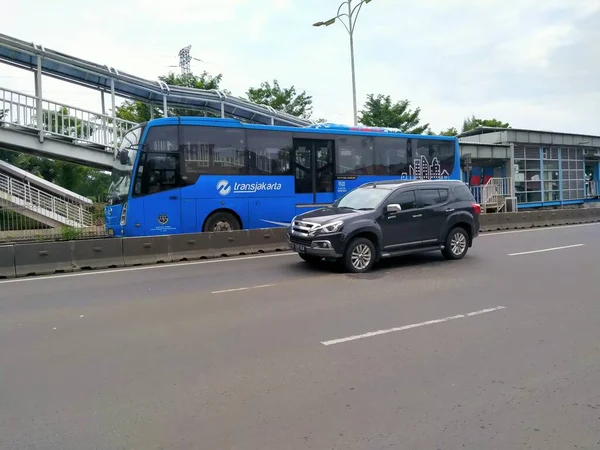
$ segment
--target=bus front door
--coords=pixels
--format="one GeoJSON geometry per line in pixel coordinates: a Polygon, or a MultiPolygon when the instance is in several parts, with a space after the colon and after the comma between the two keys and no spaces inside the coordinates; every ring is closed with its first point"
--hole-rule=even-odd
{"type": "Polygon", "coordinates": [[[296,214],[329,205],[334,202],[334,170],[333,163],[334,141],[319,139],[294,139],[294,167],[296,202],[296,214]]]}
{"type": "Polygon", "coordinates": [[[177,234],[182,232],[182,210],[180,180],[178,173],[179,154],[150,154],[145,163],[143,189],[145,196],[143,197],[144,207],[145,236],[156,235],[177,234]]]}

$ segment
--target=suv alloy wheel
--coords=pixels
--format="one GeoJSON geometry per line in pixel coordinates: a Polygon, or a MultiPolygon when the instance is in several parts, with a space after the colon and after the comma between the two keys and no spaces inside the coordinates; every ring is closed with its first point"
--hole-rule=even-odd
{"type": "Polygon", "coordinates": [[[442,251],[443,255],[448,259],[456,260],[461,259],[466,255],[468,248],[469,237],[466,231],[461,227],[455,227],[449,232],[445,242],[444,248],[442,251]]]}
{"type": "Polygon", "coordinates": [[[375,263],[376,255],[376,251],[372,242],[368,239],[359,237],[351,241],[346,248],[343,259],[344,266],[349,272],[356,273],[363,273],[369,271],[375,263]]]}

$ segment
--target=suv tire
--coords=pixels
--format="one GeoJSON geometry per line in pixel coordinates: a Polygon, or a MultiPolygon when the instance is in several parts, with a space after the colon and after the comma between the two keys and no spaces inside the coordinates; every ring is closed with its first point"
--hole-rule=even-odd
{"type": "Polygon", "coordinates": [[[376,255],[375,247],[372,241],[366,238],[359,237],[352,240],[345,249],[344,255],[342,260],[344,268],[351,273],[364,273],[369,271],[375,263],[376,255]]]}
{"type": "Polygon", "coordinates": [[[447,235],[442,252],[444,257],[450,260],[458,260],[463,258],[467,253],[469,245],[469,236],[465,229],[461,227],[454,227],[447,235]]]}

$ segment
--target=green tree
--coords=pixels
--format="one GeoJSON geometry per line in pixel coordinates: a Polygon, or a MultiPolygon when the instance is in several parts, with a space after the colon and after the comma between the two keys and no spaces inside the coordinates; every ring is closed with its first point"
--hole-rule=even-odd
{"type": "Polygon", "coordinates": [[[463,123],[462,132],[470,131],[481,127],[502,128],[510,128],[509,123],[505,123],[497,119],[479,119],[474,116],[465,119],[463,123]]]}
{"type": "Polygon", "coordinates": [[[281,111],[299,117],[306,119],[310,118],[312,114],[312,105],[313,101],[311,97],[304,91],[298,95],[295,86],[283,89],[275,78],[272,85],[268,82],[264,82],[257,88],[249,88],[246,94],[249,100],[255,103],[270,106],[276,110],[281,111]]]}
{"type": "Polygon", "coordinates": [[[417,134],[422,134],[429,128],[429,124],[420,125],[420,108],[416,108],[414,111],[410,109],[410,102],[407,100],[402,100],[393,104],[390,96],[369,94],[364,109],[360,111],[359,122],[367,126],[396,128],[406,133],[417,134]]]}
{"type": "MultiPolygon", "coordinates": [[[[205,71],[198,76],[193,74],[179,75],[173,73],[163,76],[158,78],[169,86],[178,86],[198,89],[211,90],[219,90],[223,78],[222,74],[214,76],[205,71]]],[[[116,116],[121,119],[139,123],[148,121],[153,117],[160,117],[164,116],[162,107],[155,106],[151,106],[143,102],[137,101],[126,101],[116,108],[116,116]]],[[[202,116],[206,115],[213,116],[217,115],[210,112],[199,110],[194,110],[168,107],[168,114],[171,116],[202,116]]],[[[228,94],[228,90],[223,92],[228,94]]]]}
{"type": "Polygon", "coordinates": [[[440,132],[439,135],[444,136],[456,136],[460,133],[458,131],[455,127],[452,127],[440,132]]]}

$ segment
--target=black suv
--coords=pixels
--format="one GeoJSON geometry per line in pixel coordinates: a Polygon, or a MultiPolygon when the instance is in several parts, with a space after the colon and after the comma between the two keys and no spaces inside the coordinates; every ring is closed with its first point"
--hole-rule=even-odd
{"type": "Polygon", "coordinates": [[[288,232],[289,245],[304,260],[310,263],[324,259],[342,262],[348,271],[358,273],[369,271],[375,262],[380,259],[427,251],[440,250],[447,259],[462,259],[479,233],[481,210],[465,183],[455,180],[401,180],[368,183],[349,192],[330,206],[300,214],[294,218],[288,232]]]}

